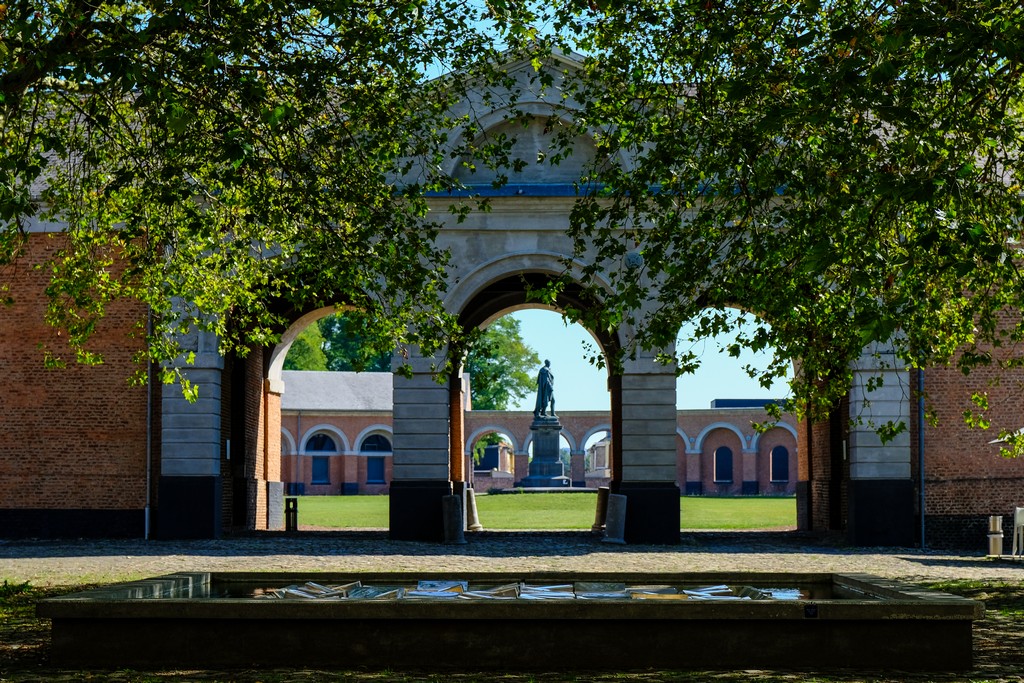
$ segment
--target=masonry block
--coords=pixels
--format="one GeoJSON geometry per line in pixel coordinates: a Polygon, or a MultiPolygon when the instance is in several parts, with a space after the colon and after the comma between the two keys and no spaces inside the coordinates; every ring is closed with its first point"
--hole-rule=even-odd
{"type": "Polygon", "coordinates": [[[159,480],[159,505],[156,516],[155,536],[162,539],[215,539],[221,536],[221,478],[217,476],[199,476],[193,477],[161,476],[159,480]]]}
{"type": "Polygon", "coordinates": [[[389,516],[390,538],[396,540],[439,542],[444,541],[444,528],[442,498],[453,494],[452,484],[449,480],[418,481],[396,480],[391,483],[389,516]]]}
{"type": "Polygon", "coordinates": [[[639,482],[629,481],[611,485],[611,492],[626,497],[626,516],[624,540],[629,544],[654,544],[663,545],[678,544],[680,540],[680,489],[676,484],[661,482],[639,482]]]}

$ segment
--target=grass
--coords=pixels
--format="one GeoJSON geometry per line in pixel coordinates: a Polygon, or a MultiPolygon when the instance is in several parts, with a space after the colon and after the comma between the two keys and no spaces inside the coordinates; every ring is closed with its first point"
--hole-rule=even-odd
{"type": "MultiPolygon", "coordinates": [[[[482,524],[488,529],[536,529],[547,530],[570,529],[590,529],[594,522],[596,502],[595,495],[586,493],[526,493],[520,494],[480,494],[476,496],[478,513],[482,524]]],[[[795,497],[750,497],[738,498],[680,497],[681,529],[761,529],[794,527],[796,518],[795,497]]],[[[303,496],[298,502],[298,521],[301,526],[331,528],[388,528],[389,500],[387,496],[303,496]]]]}

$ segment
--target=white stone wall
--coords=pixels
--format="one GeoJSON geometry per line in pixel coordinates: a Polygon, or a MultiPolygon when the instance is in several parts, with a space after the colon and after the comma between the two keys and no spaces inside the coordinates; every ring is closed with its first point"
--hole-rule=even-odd
{"type": "Polygon", "coordinates": [[[184,344],[184,348],[195,352],[195,364],[184,366],[183,375],[198,388],[198,399],[192,404],[185,398],[179,384],[163,385],[161,413],[162,433],[161,476],[217,476],[220,472],[221,416],[221,389],[224,361],[218,350],[216,335],[203,332],[194,334],[184,344]]]}
{"type": "Polygon", "coordinates": [[[393,429],[393,479],[398,480],[449,480],[449,391],[447,385],[437,382],[432,366],[439,362],[438,358],[425,358],[412,348],[408,359],[394,359],[395,367],[404,362],[414,373],[408,378],[396,373],[394,378],[393,429]]]}
{"type": "Polygon", "coordinates": [[[900,368],[891,346],[866,349],[856,366],[850,396],[850,428],[847,457],[850,461],[850,479],[909,479],[911,475],[910,418],[910,377],[907,371],[900,368]],[[890,421],[905,424],[906,430],[884,444],[876,429],[890,421]],[[869,384],[876,385],[880,380],[881,386],[869,390],[869,384]]]}

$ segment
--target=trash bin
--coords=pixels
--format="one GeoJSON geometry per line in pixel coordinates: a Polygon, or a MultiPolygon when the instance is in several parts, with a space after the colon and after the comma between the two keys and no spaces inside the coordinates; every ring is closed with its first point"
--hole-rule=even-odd
{"type": "Polygon", "coordinates": [[[1001,557],[1003,549],[1002,515],[989,516],[988,551],[988,557],[1001,557]]]}
{"type": "Polygon", "coordinates": [[[285,500],[285,509],[284,513],[285,517],[285,530],[288,532],[292,532],[297,531],[298,498],[293,497],[287,497],[285,500]]]}

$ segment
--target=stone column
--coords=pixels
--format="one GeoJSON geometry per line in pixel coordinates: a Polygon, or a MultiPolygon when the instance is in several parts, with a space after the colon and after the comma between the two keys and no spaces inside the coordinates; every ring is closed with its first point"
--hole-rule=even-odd
{"type": "Polygon", "coordinates": [[[408,378],[396,373],[394,377],[393,402],[393,477],[390,487],[390,537],[397,540],[420,540],[440,542],[444,540],[444,525],[442,515],[442,497],[452,495],[449,419],[449,387],[436,382],[433,367],[441,358],[423,358],[414,347],[407,360],[396,358],[392,365],[396,370],[404,362],[411,366],[412,376],[408,378]]]}
{"type": "Polygon", "coordinates": [[[855,369],[850,396],[850,428],[848,441],[850,476],[847,493],[847,537],[855,545],[910,546],[916,543],[915,489],[911,476],[910,417],[910,374],[901,369],[892,347],[888,345],[877,350],[877,358],[872,352],[876,349],[866,349],[855,369]],[[908,428],[884,444],[875,429],[891,421],[905,424],[908,428]],[[869,381],[878,387],[868,391],[869,381]]]}
{"type": "MultiPolygon", "coordinates": [[[[741,495],[757,495],[759,492],[759,483],[757,473],[757,452],[744,445],[741,451],[741,495]]],[[[749,443],[749,437],[746,438],[749,443]]]]}
{"type": "Polygon", "coordinates": [[[263,460],[262,474],[264,482],[266,501],[266,515],[262,521],[265,529],[272,530],[284,530],[284,486],[281,475],[281,455],[280,451],[281,437],[280,411],[281,397],[284,391],[283,381],[266,379],[263,384],[263,389],[260,433],[262,438],[262,446],[260,450],[263,460]]]}
{"type": "Polygon", "coordinates": [[[162,386],[161,425],[161,452],[155,534],[159,538],[219,538],[222,530],[221,489],[221,391],[224,361],[218,350],[216,336],[210,333],[193,332],[183,343],[183,349],[195,352],[194,363],[184,368],[184,375],[199,390],[196,402],[188,402],[178,384],[162,386]]]}
{"type": "Polygon", "coordinates": [[[574,451],[570,453],[570,471],[571,485],[575,487],[586,487],[585,475],[586,475],[585,451],[574,451]]]}
{"type": "Polygon", "coordinates": [[[679,542],[680,521],[679,516],[680,490],[676,481],[676,435],[675,376],[673,370],[656,362],[652,354],[627,362],[621,380],[621,451],[616,454],[621,464],[621,481],[613,482],[612,493],[626,496],[626,521],[624,538],[627,543],[646,543],[673,544],[679,542]]]}
{"type": "Polygon", "coordinates": [[[458,374],[454,373],[449,379],[449,477],[452,483],[452,491],[454,495],[459,496],[463,506],[461,518],[464,525],[468,525],[468,512],[466,508],[467,495],[465,490],[470,484],[470,478],[466,473],[467,468],[464,443],[463,376],[460,368],[458,374]]]}

